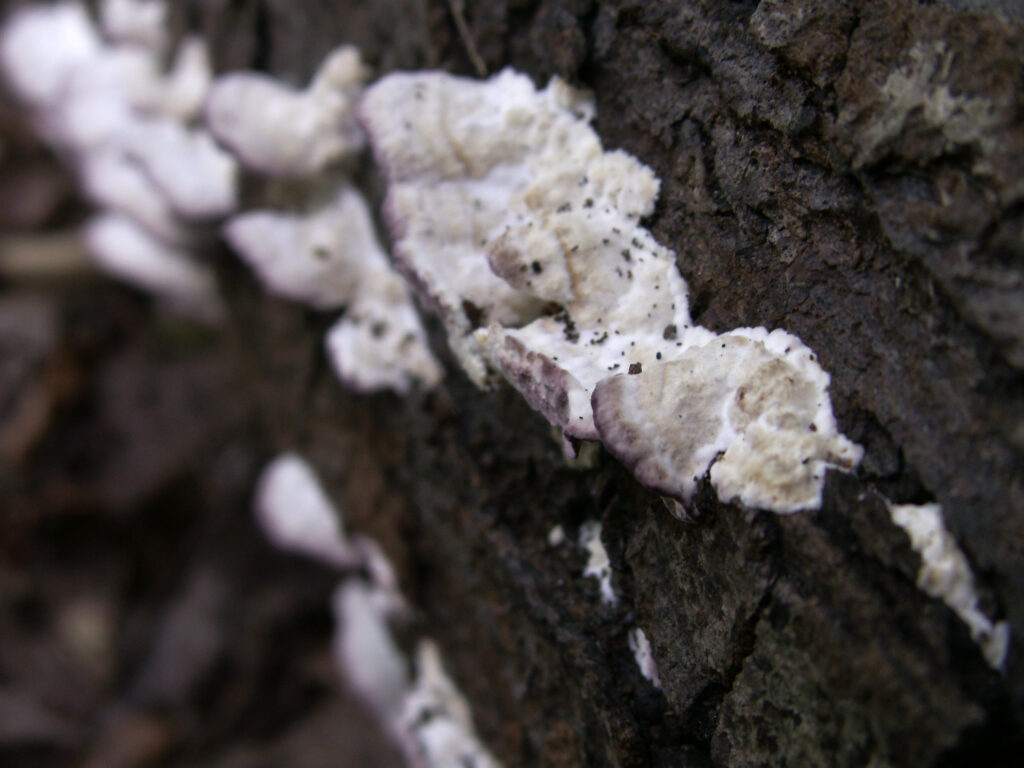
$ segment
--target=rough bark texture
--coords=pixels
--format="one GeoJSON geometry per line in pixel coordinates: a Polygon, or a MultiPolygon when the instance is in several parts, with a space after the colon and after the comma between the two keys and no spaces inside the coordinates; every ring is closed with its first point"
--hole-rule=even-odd
{"type": "MultiPolygon", "coordinates": [[[[555,73],[596,93],[599,133],[608,148],[624,148],[652,166],[663,182],[652,231],[679,256],[697,322],[719,331],[746,325],[785,327],[813,348],[832,379],[831,396],[842,430],[867,450],[856,476],[830,474],[821,511],[782,517],[722,504],[703,486],[698,523],[681,524],[606,454],[586,471],[568,467],[548,426],[510,391],[477,392],[447,356],[449,374],[439,391],[416,398],[348,396],[329,374],[320,343],[327,319],[269,299],[226,253],[222,271],[232,307],[231,327],[212,343],[242,415],[233,418],[270,447],[299,449],[321,470],[350,527],[377,537],[393,560],[425,630],[439,641],[451,672],[472,703],[479,733],[507,765],[942,766],[1009,761],[1022,741],[1024,695],[1024,329],[1024,26],[1018,4],[992,1],[692,0],[467,0],[464,11],[472,39],[460,37],[450,3],[439,0],[195,1],[174,4],[177,25],[205,31],[222,69],[258,66],[300,83],[339,42],[357,43],[376,70],[435,67],[470,75],[473,48],[491,72],[510,64],[543,84],[555,73]],[[1009,619],[1014,637],[1005,675],[989,670],[955,614],[915,587],[919,559],[886,512],[884,500],[938,503],[974,567],[988,613],[1009,619]],[[573,534],[588,519],[602,520],[619,604],[603,605],[573,534]],[[627,631],[642,626],[653,646],[665,693],[643,680],[627,646],[627,631]],[[549,547],[548,532],[557,524],[570,533],[567,545],[549,547]]],[[[359,176],[379,201],[381,183],[367,163],[359,176]]],[[[448,355],[435,327],[434,350],[448,355]]]]}

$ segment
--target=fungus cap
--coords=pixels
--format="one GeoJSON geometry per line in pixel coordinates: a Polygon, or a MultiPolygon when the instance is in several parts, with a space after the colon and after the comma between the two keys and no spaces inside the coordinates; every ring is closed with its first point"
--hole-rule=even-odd
{"type": "Polygon", "coordinates": [[[307,89],[301,92],[267,75],[256,72],[235,72],[224,75],[215,81],[206,100],[205,113],[207,126],[220,143],[226,147],[250,170],[273,176],[307,176],[321,171],[329,165],[357,152],[364,146],[364,139],[354,117],[354,101],[368,75],[357,50],[350,46],[344,46],[330,53],[307,89]]]}
{"type": "Polygon", "coordinates": [[[361,564],[363,557],[349,543],[344,534],[340,513],[327,497],[314,471],[306,461],[294,453],[286,453],[277,457],[264,468],[257,483],[255,499],[256,516],[265,534],[274,545],[284,550],[308,556],[332,566],[342,568],[354,568],[361,564]]]}
{"type": "Polygon", "coordinates": [[[861,459],[862,449],[838,433],[827,392],[829,379],[810,350],[791,334],[757,328],[735,330],[686,349],[676,360],[645,367],[641,373],[614,376],[597,384],[593,397],[595,423],[606,447],[646,486],[688,504],[701,477],[708,471],[722,502],[738,499],[747,506],[787,513],[820,506],[826,466],[849,470],[861,459]]]}
{"type": "Polygon", "coordinates": [[[218,321],[224,314],[213,273],[207,266],[195,260],[186,252],[163,243],[130,218],[118,213],[106,213],[94,217],[85,228],[85,241],[98,265],[111,274],[146,291],[166,298],[183,311],[209,321],[218,321]]]}
{"type": "Polygon", "coordinates": [[[78,68],[100,55],[102,43],[84,6],[79,2],[60,2],[49,6],[33,5],[17,10],[0,31],[0,61],[7,79],[19,97],[36,109],[42,109],[56,104],[67,79],[78,68]]]}

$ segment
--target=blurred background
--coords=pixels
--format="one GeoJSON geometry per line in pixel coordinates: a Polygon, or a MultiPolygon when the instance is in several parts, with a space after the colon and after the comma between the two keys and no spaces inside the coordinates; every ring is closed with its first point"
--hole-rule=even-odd
{"type": "MultiPolygon", "coordinates": [[[[0,766],[79,766],[123,768],[150,766],[366,766],[399,764],[366,715],[340,691],[330,652],[329,596],[336,578],[315,565],[273,551],[253,525],[250,496],[255,474],[269,453],[224,346],[223,333],[166,313],[149,298],[94,271],[77,231],[87,211],[66,171],[38,140],[15,100],[0,88],[0,766]]],[[[17,3],[1,3],[3,15],[17,3]]]]}

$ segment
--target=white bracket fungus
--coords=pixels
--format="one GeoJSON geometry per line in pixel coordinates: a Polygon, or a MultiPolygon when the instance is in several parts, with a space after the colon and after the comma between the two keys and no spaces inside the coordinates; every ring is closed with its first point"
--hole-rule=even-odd
{"type": "Polygon", "coordinates": [[[989,665],[997,670],[1004,667],[1010,639],[1010,629],[1005,621],[993,622],[980,608],[973,575],[968,560],[945,526],[941,505],[936,504],[914,505],[897,505],[889,504],[891,519],[907,533],[913,550],[922,558],[918,578],[918,586],[930,596],[943,601],[966,625],[989,665]]]}
{"type": "Polygon", "coordinates": [[[331,203],[307,215],[262,211],[249,212],[232,218],[223,228],[225,239],[258,276],[271,293],[324,310],[348,306],[345,316],[329,330],[325,341],[329,357],[343,384],[360,392],[389,388],[405,393],[417,382],[430,389],[440,381],[443,372],[431,353],[407,287],[390,264],[375,235],[370,213],[360,193],[343,186],[331,203]]]}
{"type": "Polygon", "coordinates": [[[397,722],[401,715],[410,683],[407,660],[393,640],[386,616],[380,609],[374,595],[374,588],[358,580],[348,579],[335,590],[333,601],[336,628],[334,646],[335,656],[344,681],[369,707],[380,721],[389,726],[397,722]]]}
{"type": "Polygon", "coordinates": [[[486,82],[471,81],[436,72],[391,74],[368,88],[356,110],[367,131],[376,159],[389,183],[384,214],[391,231],[396,259],[444,322],[454,352],[472,379],[482,385],[487,375],[482,352],[471,331],[493,321],[513,327],[537,318],[545,304],[492,273],[487,260],[487,245],[527,217],[529,203],[523,197],[542,168],[559,167],[565,157],[593,150],[596,139],[581,134],[576,126],[586,126],[569,109],[574,106],[587,111],[592,107],[559,81],[538,94],[527,77],[506,70],[486,82]]]}
{"type": "Polygon", "coordinates": [[[579,527],[579,545],[589,553],[588,561],[583,572],[583,577],[594,577],[598,582],[603,603],[614,605],[618,600],[613,588],[611,567],[609,558],[601,540],[602,524],[596,521],[588,521],[579,527]]]}
{"type": "Polygon", "coordinates": [[[354,536],[351,546],[344,536],[338,514],[325,495],[310,465],[298,456],[286,452],[266,466],[257,485],[256,512],[262,527],[274,545],[347,569],[362,568],[369,579],[350,573],[335,591],[332,601],[336,627],[332,649],[345,684],[366,704],[401,749],[410,768],[501,768],[499,764],[475,735],[469,705],[445,673],[437,645],[427,638],[418,641],[414,678],[410,675],[409,662],[393,638],[389,621],[407,614],[407,606],[398,591],[392,566],[373,540],[354,536]]]}
{"type": "Polygon", "coordinates": [[[255,506],[256,516],[267,538],[278,548],[307,556],[338,568],[354,568],[362,563],[362,555],[346,540],[339,512],[327,497],[314,472],[307,462],[297,455],[289,453],[277,457],[263,470],[256,487],[255,506]]]}
{"type": "Polygon", "coordinates": [[[308,213],[291,213],[268,210],[249,211],[232,217],[222,228],[224,238],[238,255],[256,274],[268,292],[286,299],[308,305],[319,310],[337,309],[352,302],[367,271],[389,268],[388,263],[374,235],[369,213],[359,193],[345,185],[327,205],[308,213]]]}
{"type": "Polygon", "coordinates": [[[108,213],[96,216],[87,225],[84,233],[86,244],[98,264],[109,273],[133,285],[169,300],[176,308],[214,323],[222,317],[223,309],[212,270],[186,253],[162,242],[131,219],[120,214],[108,213]]]}
{"type": "Polygon", "coordinates": [[[86,237],[101,267],[145,289],[171,298],[176,306],[206,319],[215,319],[221,311],[210,270],[189,259],[182,249],[200,243],[195,222],[219,218],[235,208],[235,162],[217,147],[209,136],[185,124],[196,118],[212,77],[204,42],[192,36],[182,41],[169,72],[163,70],[166,6],[158,0],[106,0],[100,10],[105,40],[79,1],[29,7],[14,13],[0,33],[0,62],[16,93],[28,104],[42,136],[75,165],[86,197],[111,213],[90,224],[86,237]]]}
{"type": "Polygon", "coordinates": [[[816,362],[813,353],[790,333],[743,328],[706,340],[702,345],[684,348],[674,361],[650,365],[634,375],[618,375],[598,383],[593,396],[595,420],[605,446],[648,487],[688,504],[700,479],[711,465],[711,479],[722,502],[737,499],[748,506],[786,513],[819,506],[826,466],[849,469],[859,461],[863,450],[838,433],[827,392],[829,377],[816,362]]]}
{"type": "Polygon", "coordinates": [[[190,128],[173,120],[137,120],[125,134],[123,146],[127,155],[136,161],[161,192],[174,212],[182,218],[191,221],[206,221],[220,218],[234,211],[237,206],[236,191],[237,166],[232,158],[218,147],[207,132],[190,128]]]}
{"type": "Polygon", "coordinates": [[[426,639],[419,642],[416,657],[417,674],[415,682],[405,698],[399,724],[406,757],[411,768],[499,768],[500,764],[479,740],[474,731],[470,707],[460,692],[444,671],[439,648],[433,641],[426,639]]]}
{"type": "Polygon", "coordinates": [[[483,83],[436,73],[392,74],[369,88],[357,108],[389,184],[385,208],[398,259],[441,315],[458,358],[476,384],[485,384],[487,364],[501,374],[568,439],[601,440],[646,484],[685,503],[713,460],[711,477],[722,499],[783,512],[819,506],[825,466],[850,469],[860,460],[861,449],[838,434],[827,393],[829,379],[796,336],[743,328],[721,337],[690,322],[686,285],[676,267],[675,254],[657,243],[639,221],[653,212],[660,184],[651,170],[622,151],[604,152],[589,122],[593,115],[592,100],[555,79],[541,92],[526,77],[507,70],[483,83]]]}
{"type": "Polygon", "coordinates": [[[95,59],[100,54],[103,45],[85,8],[80,2],[60,2],[50,6],[30,6],[16,11],[6,23],[0,35],[0,58],[6,78],[18,96],[35,109],[56,103],[69,76],[80,66],[95,59]]]}
{"type": "Polygon", "coordinates": [[[443,370],[431,352],[419,317],[404,281],[395,273],[388,271],[371,273],[361,285],[361,291],[340,320],[329,329],[325,338],[325,345],[332,367],[344,385],[354,392],[370,392],[389,388],[402,395],[416,386],[428,391],[439,383],[443,375],[443,370]]]}
{"type": "Polygon", "coordinates": [[[627,643],[630,650],[633,654],[638,668],[644,678],[648,680],[657,690],[663,690],[656,662],[648,639],[642,629],[634,626],[627,634],[627,643]]]}
{"type": "Polygon", "coordinates": [[[186,247],[196,239],[197,233],[194,228],[177,218],[164,197],[144,172],[119,149],[106,148],[88,153],[78,164],[78,177],[83,193],[88,200],[99,207],[124,214],[167,245],[186,247]]]}
{"type": "Polygon", "coordinates": [[[165,0],[102,0],[99,7],[100,28],[107,39],[113,42],[123,44],[137,44],[158,53],[164,50],[167,40],[167,6],[165,0]]]}
{"type": "Polygon", "coordinates": [[[390,631],[386,615],[380,611],[374,598],[375,588],[354,580],[346,580],[334,593],[334,609],[336,628],[334,649],[342,679],[371,710],[401,750],[409,768],[499,768],[500,764],[488,751],[475,734],[469,705],[445,672],[437,645],[429,639],[420,640],[417,647],[415,680],[410,680],[408,661],[396,645],[390,631]]]}
{"type": "Polygon", "coordinates": [[[232,151],[248,169],[271,176],[307,176],[321,171],[329,165],[362,149],[365,141],[353,114],[353,103],[368,75],[357,50],[350,46],[343,46],[328,55],[308,88],[300,92],[269,76],[256,72],[237,72],[226,74],[216,80],[208,95],[205,112],[207,125],[217,139],[232,151]]]}

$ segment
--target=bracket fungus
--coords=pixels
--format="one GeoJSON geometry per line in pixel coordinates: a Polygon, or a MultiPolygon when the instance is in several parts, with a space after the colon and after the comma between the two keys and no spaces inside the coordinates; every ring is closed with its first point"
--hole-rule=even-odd
{"type": "Polygon", "coordinates": [[[264,468],[257,483],[255,497],[256,516],[267,538],[278,548],[307,556],[338,568],[354,568],[361,564],[362,556],[346,539],[339,513],[327,497],[310,465],[297,454],[287,453],[279,456],[264,468]]]}
{"type": "Polygon", "coordinates": [[[392,638],[387,615],[380,610],[374,595],[375,587],[354,579],[347,579],[336,590],[332,599],[336,626],[333,651],[344,682],[353,690],[383,724],[389,725],[398,722],[410,683],[407,660],[392,638]]]}
{"type": "Polygon", "coordinates": [[[199,237],[196,228],[181,220],[176,216],[165,198],[137,164],[133,162],[121,151],[114,149],[104,149],[92,152],[81,159],[78,168],[78,176],[84,196],[92,203],[104,209],[121,213],[134,221],[159,240],[171,246],[187,247],[199,237]]]}
{"type": "Polygon", "coordinates": [[[205,110],[206,123],[213,135],[250,170],[270,176],[306,176],[320,172],[333,163],[362,149],[365,142],[354,116],[353,105],[368,74],[357,49],[350,46],[343,46],[329,54],[306,90],[298,91],[267,75],[256,72],[232,72],[217,79],[208,95],[205,110]]]}
{"type": "Polygon", "coordinates": [[[85,196],[108,212],[88,227],[86,241],[94,249],[97,264],[124,280],[171,299],[172,304],[203,319],[214,320],[222,314],[211,271],[186,253],[203,242],[197,224],[221,217],[236,207],[235,163],[202,130],[192,126],[211,80],[206,47],[200,38],[187,37],[180,43],[169,71],[164,70],[166,6],[156,0],[108,0],[100,5],[102,34],[81,3],[67,1],[48,6],[30,6],[13,13],[0,32],[0,64],[17,95],[26,103],[42,136],[75,167],[85,196]]]}
{"type": "Polygon", "coordinates": [[[469,704],[444,670],[439,647],[431,639],[423,639],[418,643],[416,655],[416,678],[404,701],[399,725],[401,742],[410,768],[500,768],[500,764],[476,736],[469,704]]]}
{"type": "Polygon", "coordinates": [[[97,214],[86,226],[84,234],[85,240],[98,265],[111,274],[133,285],[166,299],[177,309],[210,322],[218,321],[224,312],[212,270],[206,265],[192,258],[189,254],[161,241],[129,217],[116,213],[97,214]]]}
{"type": "Polygon", "coordinates": [[[809,349],[790,333],[740,328],[685,349],[675,360],[645,367],[639,374],[614,376],[598,383],[593,395],[594,419],[606,448],[629,468],[642,483],[664,495],[689,503],[700,478],[708,471],[722,502],[737,499],[748,506],[784,513],[819,506],[826,465],[849,470],[861,459],[862,449],[838,433],[827,392],[829,379],[809,349]]]}
{"type": "Polygon", "coordinates": [[[374,540],[355,536],[350,544],[344,535],[338,512],[326,496],[311,466],[297,454],[285,453],[270,461],[258,480],[255,505],[257,518],[270,541],[282,549],[306,555],[346,571],[331,600],[336,625],[332,651],[344,682],[374,714],[412,768],[448,768],[454,766],[501,767],[475,734],[469,705],[444,670],[438,646],[427,637],[417,640],[415,662],[412,666],[394,636],[390,624],[408,619],[408,607],[397,588],[393,569],[374,540]]]}
{"type": "Polygon", "coordinates": [[[168,6],[164,0],[101,0],[99,7],[100,27],[105,37],[115,43],[137,44],[157,52],[163,51],[167,42],[168,6]]]}
{"type": "Polygon", "coordinates": [[[95,59],[102,50],[103,44],[84,6],[78,2],[60,2],[50,6],[32,6],[23,8],[11,15],[0,33],[0,59],[6,79],[18,96],[35,110],[57,102],[68,78],[78,67],[95,59]]]}
{"type": "Polygon", "coordinates": [[[524,194],[541,168],[560,165],[561,158],[595,145],[574,129],[583,124],[569,109],[576,104],[589,116],[590,105],[558,80],[539,94],[526,76],[506,70],[486,82],[477,82],[436,72],[391,74],[369,87],[357,106],[357,113],[368,134],[374,154],[389,184],[383,213],[391,231],[396,260],[444,323],[451,346],[465,370],[479,386],[487,377],[483,352],[471,331],[492,321],[516,327],[540,315],[545,302],[509,284],[491,271],[487,259],[487,245],[527,215],[524,194]]]}
{"type": "Polygon", "coordinates": [[[347,306],[346,314],[327,332],[326,347],[334,368],[345,385],[362,392],[389,388],[405,393],[417,382],[430,389],[440,381],[443,371],[433,357],[407,287],[391,265],[375,235],[371,215],[360,193],[344,185],[330,204],[306,214],[259,211],[243,213],[229,220],[223,229],[226,241],[257,274],[269,292],[325,311],[347,306]]]}
{"type": "Polygon", "coordinates": [[[231,213],[237,207],[236,190],[237,166],[233,159],[219,148],[205,131],[190,128],[178,122],[169,120],[140,120],[126,133],[123,145],[125,153],[139,165],[160,191],[174,212],[183,219],[191,221],[208,221],[218,219],[231,213]]]}
{"type": "Polygon", "coordinates": [[[663,690],[658,669],[649,640],[643,630],[638,627],[633,627],[627,634],[627,642],[629,650],[633,653],[637,666],[642,676],[646,679],[658,690],[663,690]]]}
{"type": "Polygon", "coordinates": [[[619,601],[613,587],[610,560],[601,540],[602,526],[600,522],[591,520],[581,525],[579,531],[579,546],[588,552],[588,560],[582,576],[595,578],[599,584],[602,601],[607,604],[614,605],[619,601]]]}
{"type": "Polygon", "coordinates": [[[488,381],[488,368],[500,373],[569,440],[600,440],[648,486],[686,503],[710,464],[720,498],[783,512],[819,506],[825,466],[850,469],[860,460],[861,449],[838,434],[826,390],[829,379],[800,340],[782,331],[742,329],[720,336],[691,322],[686,288],[672,251],[659,244],[640,221],[653,213],[660,183],[651,170],[623,151],[604,151],[589,123],[595,111],[591,98],[556,79],[539,92],[525,76],[506,70],[482,83],[438,73],[392,74],[368,88],[357,109],[388,183],[385,211],[399,261],[444,320],[451,345],[470,377],[480,386],[488,381]]]}

